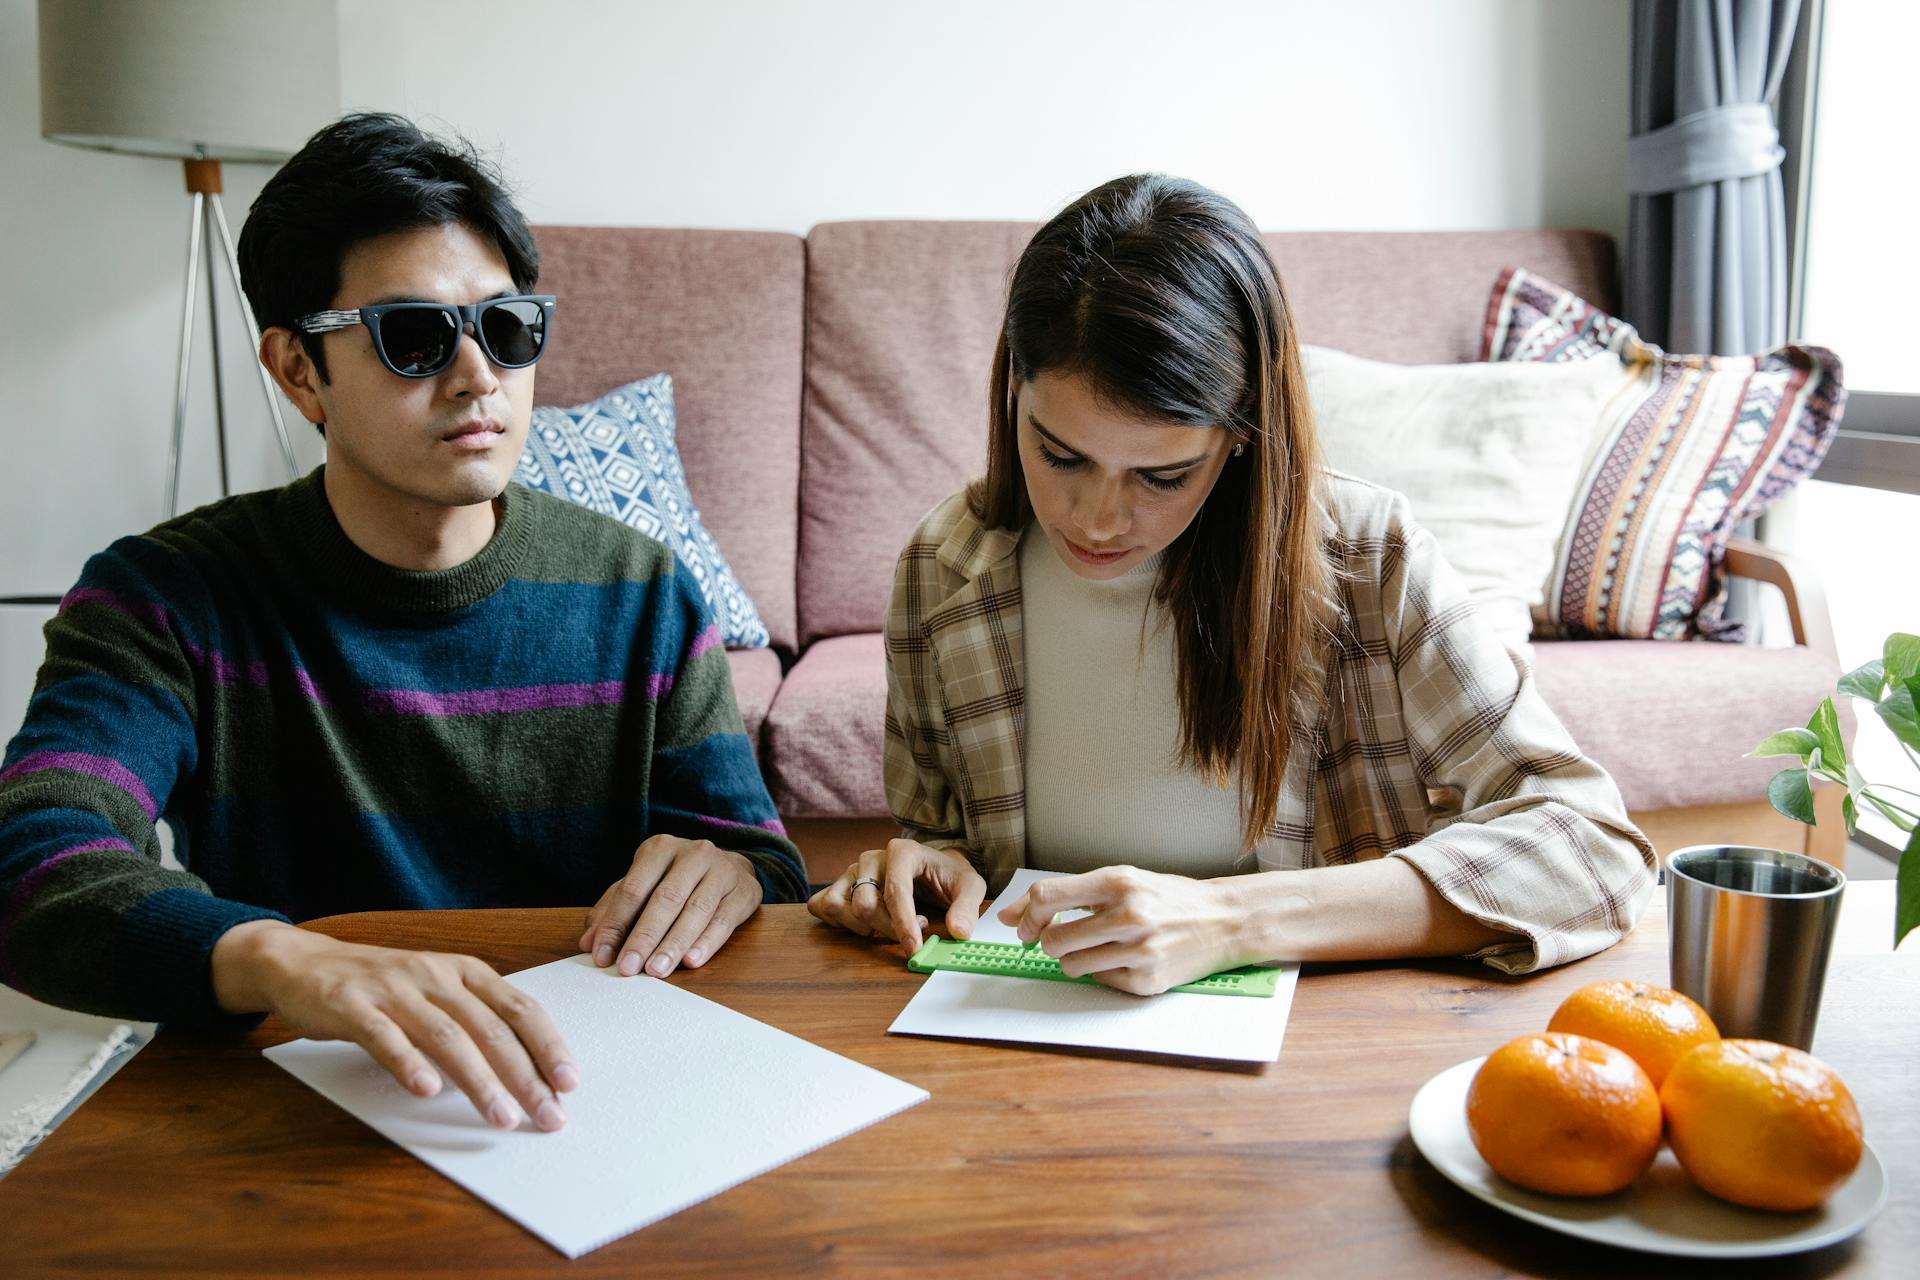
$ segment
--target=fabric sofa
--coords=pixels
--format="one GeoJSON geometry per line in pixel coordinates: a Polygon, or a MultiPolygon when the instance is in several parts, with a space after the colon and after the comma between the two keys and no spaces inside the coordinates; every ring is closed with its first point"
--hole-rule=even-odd
{"type": "MultiPolygon", "coordinates": [[[[838,873],[852,854],[891,835],[881,780],[884,679],[880,626],[895,554],[918,518],[983,467],[987,376],[1008,272],[1032,224],[898,221],[823,223],[805,236],[742,231],[540,226],[544,289],[561,297],[554,349],[540,367],[538,402],[568,405],[661,370],[674,377],[679,446],[694,499],[766,622],[773,648],[730,652],[739,703],[773,793],[818,882],[838,873]]],[[[1835,794],[1819,798],[1833,818],[1811,832],[1772,813],[1764,794],[1777,762],[1741,758],[1767,732],[1802,721],[1840,674],[1822,597],[1805,569],[1754,543],[1730,551],[1730,571],[1780,587],[1795,623],[1793,647],[1625,640],[1535,643],[1538,684],[1582,746],[1612,771],[1635,818],[1663,852],[1692,843],[1756,843],[1807,850],[1836,863],[1844,856],[1835,794]]],[[[1616,301],[1616,257],[1609,238],[1582,230],[1433,233],[1294,233],[1269,235],[1303,341],[1392,362],[1427,364],[1475,359],[1490,286],[1503,267],[1523,266],[1606,308],[1616,301]]]]}

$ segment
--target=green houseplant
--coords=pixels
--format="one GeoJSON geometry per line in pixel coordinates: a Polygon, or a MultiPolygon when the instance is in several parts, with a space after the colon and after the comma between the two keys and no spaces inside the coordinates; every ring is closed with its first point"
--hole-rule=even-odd
{"type": "MultiPolygon", "coordinates": [[[[1846,788],[1842,809],[1847,832],[1853,834],[1861,803],[1870,804],[1909,836],[1897,867],[1895,946],[1920,923],[1920,791],[1865,779],[1847,757],[1833,696],[1824,700],[1804,728],[1789,728],[1771,735],[1749,753],[1750,757],[1794,757],[1800,762],[1777,773],[1769,786],[1769,799],[1777,812],[1810,826],[1816,824],[1812,788],[1816,779],[1846,788]]],[[[1882,656],[1841,677],[1836,693],[1867,702],[1892,731],[1910,762],[1920,771],[1920,636],[1896,632],[1886,640],[1882,656]]]]}

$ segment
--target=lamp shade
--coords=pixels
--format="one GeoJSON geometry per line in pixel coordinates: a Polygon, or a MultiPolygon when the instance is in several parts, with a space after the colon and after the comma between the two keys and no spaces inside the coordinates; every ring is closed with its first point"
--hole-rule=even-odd
{"type": "Polygon", "coordinates": [[[277,163],[289,157],[316,130],[339,114],[338,43],[335,3],[327,0],[39,0],[41,132],[48,140],[77,146],[161,157],[277,163]]]}

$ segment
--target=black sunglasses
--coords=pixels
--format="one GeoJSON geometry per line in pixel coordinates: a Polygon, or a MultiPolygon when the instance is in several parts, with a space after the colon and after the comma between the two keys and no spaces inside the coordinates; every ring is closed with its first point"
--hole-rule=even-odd
{"type": "Polygon", "coordinates": [[[532,366],[544,353],[556,299],[550,295],[515,295],[463,305],[416,301],[379,304],[348,310],[326,310],[296,319],[292,328],[307,334],[322,334],[363,324],[371,333],[374,347],[385,367],[400,376],[410,378],[434,377],[454,361],[461,335],[471,327],[483,352],[494,365],[505,368],[532,366]]]}

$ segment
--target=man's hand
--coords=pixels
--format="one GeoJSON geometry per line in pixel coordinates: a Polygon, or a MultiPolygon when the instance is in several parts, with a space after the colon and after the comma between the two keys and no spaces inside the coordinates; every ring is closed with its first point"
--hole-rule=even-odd
{"type": "Polygon", "coordinates": [[[710,843],[662,835],[649,838],[638,848],[628,873],[608,888],[588,916],[578,944],[602,968],[617,963],[619,974],[631,976],[644,969],[655,976],[666,976],[682,961],[691,968],[702,965],[762,903],[763,889],[751,861],[741,854],[719,848],[710,843]]]}
{"type": "Polygon", "coordinates": [[[1255,955],[1241,955],[1246,922],[1223,883],[1151,872],[1128,866],[1115,866],[1088,873],[1042,879],[996,913],[1001,922],[1016,926],[1022,942],[1038,940],[1043,950],[1060,961],[1062,972],[1070,976],[1090,975],[1103,984],[1138,995],[1156,994],[1215,972],[1263,959],[1255,955]],[[1093,915],[1064,923],[1053,923],[1056,913],[1086,908],[1093,915]]]}
{"type": "Polygon", "coordinates": [[[809,911],[819,919],[863,935],[895,939],[910,953],[920,947],[929,920],[917,910],[920,896],[947,908],[944,925],[952,938],[970,938],[987,886],[962,851],[951,848],[936,849],[908,839],[894,839],[883,849],[866,851],[832,884],[818,892],[808,902],[809,911]]]}
{"type": "Polygon", "coordinates": [[[419,1097],[435,1096],[449,1076],[491,1126],[512,1130],[530,1116],[538,1129],[557,1130],[567,1122],[555,1094],[577,1088],[580,1076],[558,1031],[539,1004],[474,957],[349,944],[274,921],[253,921],[231,928],[217,941],[211,957],[216,1002],[229,1013],[269,1011],[303,1036],[356,1042],[405,1088],[419,1097]]]}

